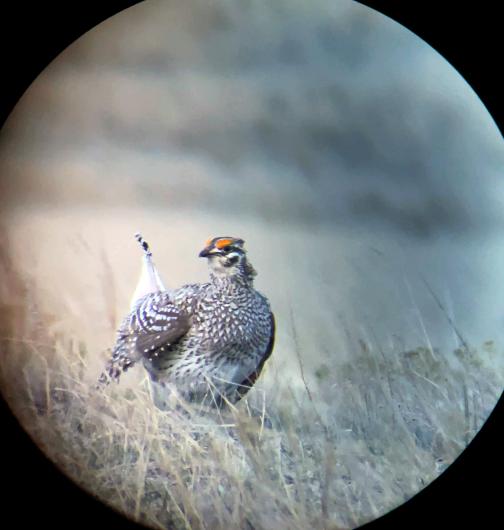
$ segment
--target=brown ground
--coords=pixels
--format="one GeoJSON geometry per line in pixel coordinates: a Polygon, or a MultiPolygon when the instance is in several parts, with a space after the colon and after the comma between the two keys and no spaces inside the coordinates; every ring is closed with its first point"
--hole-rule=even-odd
{"type": "Polygon", "coordinates": [[[67,208],[13,213],[3,235],[1,268],[2,358],[0,374],[2,391],[23,425],[42,448],[69,476],[122,512],[154,527],[207,528],[228,526],[254,528],[351,528],[383,513],[415,494],[451,462],[477,432],[500,394],[498,377],[484,364],[497,354],[491,342],[479,353],[463,349],[447,354],[427,348],[382,350],[365,336],[341,336],[341,329],[315,317],[322,308],[324,283],[319,284],[317,294],[292,288],[305,280],[307,263],[300,259],[291,269],[283,261],[281,274],[275,276],[267,249],[291,248],[309,240],[312,250],[329,245],[330,234],[311,235],[238,221],[233,232],[246,238],[251,258],[259,272],[258,287],[270,296],[279,324],[277,347],[265,373],[246,401],[223,415],[203,414],[191,408],[162,413],[152,405],[148,380],[140,367],[127,374],[119,385],[96,391],[94,385],[113,340],[115,326],[127,307],[139,269],[139,250],[131,235],[138,227],[153,244],[157,263],[167,283],[174,286],[206,277],[205,263],[195,258],[202,235],[230,232],[225,224],[202,214],[192,215],[190,224],[176,214],[166,214],[161,224],[155,217],[117,210],[82,211],[67,208]]]}

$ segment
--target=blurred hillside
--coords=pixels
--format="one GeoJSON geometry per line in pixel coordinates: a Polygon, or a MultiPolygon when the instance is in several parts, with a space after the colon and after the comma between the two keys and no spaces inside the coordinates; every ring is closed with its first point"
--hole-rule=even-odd
{"type": "MultiPolygon", "coordinates": [[[[187,272],[202,240],[220,230],[245,237],[260,274],[259,279],[280,307],[287,307],[285,292],[315,330],[327,326],[335,332],[330,343],[342,348],[340,318],[358,333],[375,333],[380,344],[400,339],[412,346],[427,342],[450,348],[459,344],[446,317],[425,287],[422,277],[427,279],[458,326],[475,343],[503,337],[500,284],[502,207],[500,175],[504,156],[502,139],[478,98],[452,68],[427,45],[401,27],[372,10],[352,2],[247,1],[146,2],[136,6],[102,23],[62,53],[30,87],[1,133],[0,158],[2,211],[17,243],[25,249],[23,260],[31,270],[35,261],[48,263],[42,274],[55,280],[46,287],[50,293],[82,260],[57,234],[60,229],[86,236],[87,245],[93,247],[94,234],[100,233],[102,246],[125,251],[113,265],[127,294],[132,288],[134,273],[128,273],[125,263],[137,258],[130,234],[141,229],[157,250],[160,268],[176,282],[192,281],[187,272]],[[275,287],[286,269],[293,278],[286,291],[275,287]],[[56,251],[63,268],[52,259],[56,251]],[[37,242],[26,244],[38,232],[37,242]]],[[[85,275],[64,284],[68,292],[83,290],[85,275]]],[[[97,281],[96,268],[90,267],[87,285],[97,281]]]]}
{"type": "Polygon", "coordinates": [[[275,521],[287,528],[356,527],[405,501],[441,473],[471,441],[491,411],[504,384],[503,251],[503,140],[487,112],[468,85],[437,53],[405,29],[354,1],[168,0],[144,2],[102,23],[63,52],[33,83],[0,133],[0,307],[1,391],[27,431],[70,477],[120,510],[157,528],[172,527],[173,507],[204,525],[270,528],[275,521]],[[256,287],[270,298],[277,324],[275,351],[249,400],[272,420],[272,428],[259,424],[243,431],[241,422],[251,420],[249,405],[241,403],[231,424],[204,426],[154,409],[143,370],[129,370],[120,383],[97,393],[94,386],[134,289],[140,268],[140,250],[132,235],[139,230],[150,243],[164,282],[170,287],[208,279],[206,262],[196,257],[207,237],[226,234],[242,237],[257,273],[256,287]],[[177,469],[189,482],[172,483],[177,469]]]}

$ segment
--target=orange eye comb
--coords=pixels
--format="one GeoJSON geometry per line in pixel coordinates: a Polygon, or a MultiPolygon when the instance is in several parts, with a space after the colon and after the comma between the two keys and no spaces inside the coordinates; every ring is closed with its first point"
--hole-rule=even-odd
{"type": "Polygon", "coordinates": [[[224,247],[232,244],[232,240],[230,239],[219,239],[215,244],[215,246],[219,249],[225,248],[224,247]]]}

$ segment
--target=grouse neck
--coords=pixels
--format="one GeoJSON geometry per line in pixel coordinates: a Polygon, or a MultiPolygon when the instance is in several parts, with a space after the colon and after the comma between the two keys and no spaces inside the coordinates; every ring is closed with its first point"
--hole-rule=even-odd
{"type": "Polygon", "coordinates": [[[226,275],[216,274],[212,271],[210,274],[211,282],[214,287],[220,291],[234,292],[235,291],[245,289],[251,289],[253,286],[253,277],[243,274],[237,274],[229,276],[226,275]]]}

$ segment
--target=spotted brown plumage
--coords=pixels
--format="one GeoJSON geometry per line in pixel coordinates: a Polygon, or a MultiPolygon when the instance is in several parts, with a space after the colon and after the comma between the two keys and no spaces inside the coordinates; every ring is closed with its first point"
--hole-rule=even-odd
{"type": "MultiPolygon", "coordinates": [[[[101,380],[112,379],[118,380],[121,373],[141,360],[157,390],[157,401],[161,401],[174,390],[187,400],[219,406],[226,401],[233,403],[245,395],[258,378],[267,359],[273,350],[275,331],[274,317],[267,299],[253,288],[253,280],[256,273],[247,258],[243,240],[230,237],[218,237],[208,240],[200,256],[208,259],[211,280],[202,284],[189,284],[172,291],[156,291],[145,295],[138,299],[120,327],[111,359],[101,380]]],[[[148,246],[144,246],[145,251],[150,253],[148,246]]]]}

